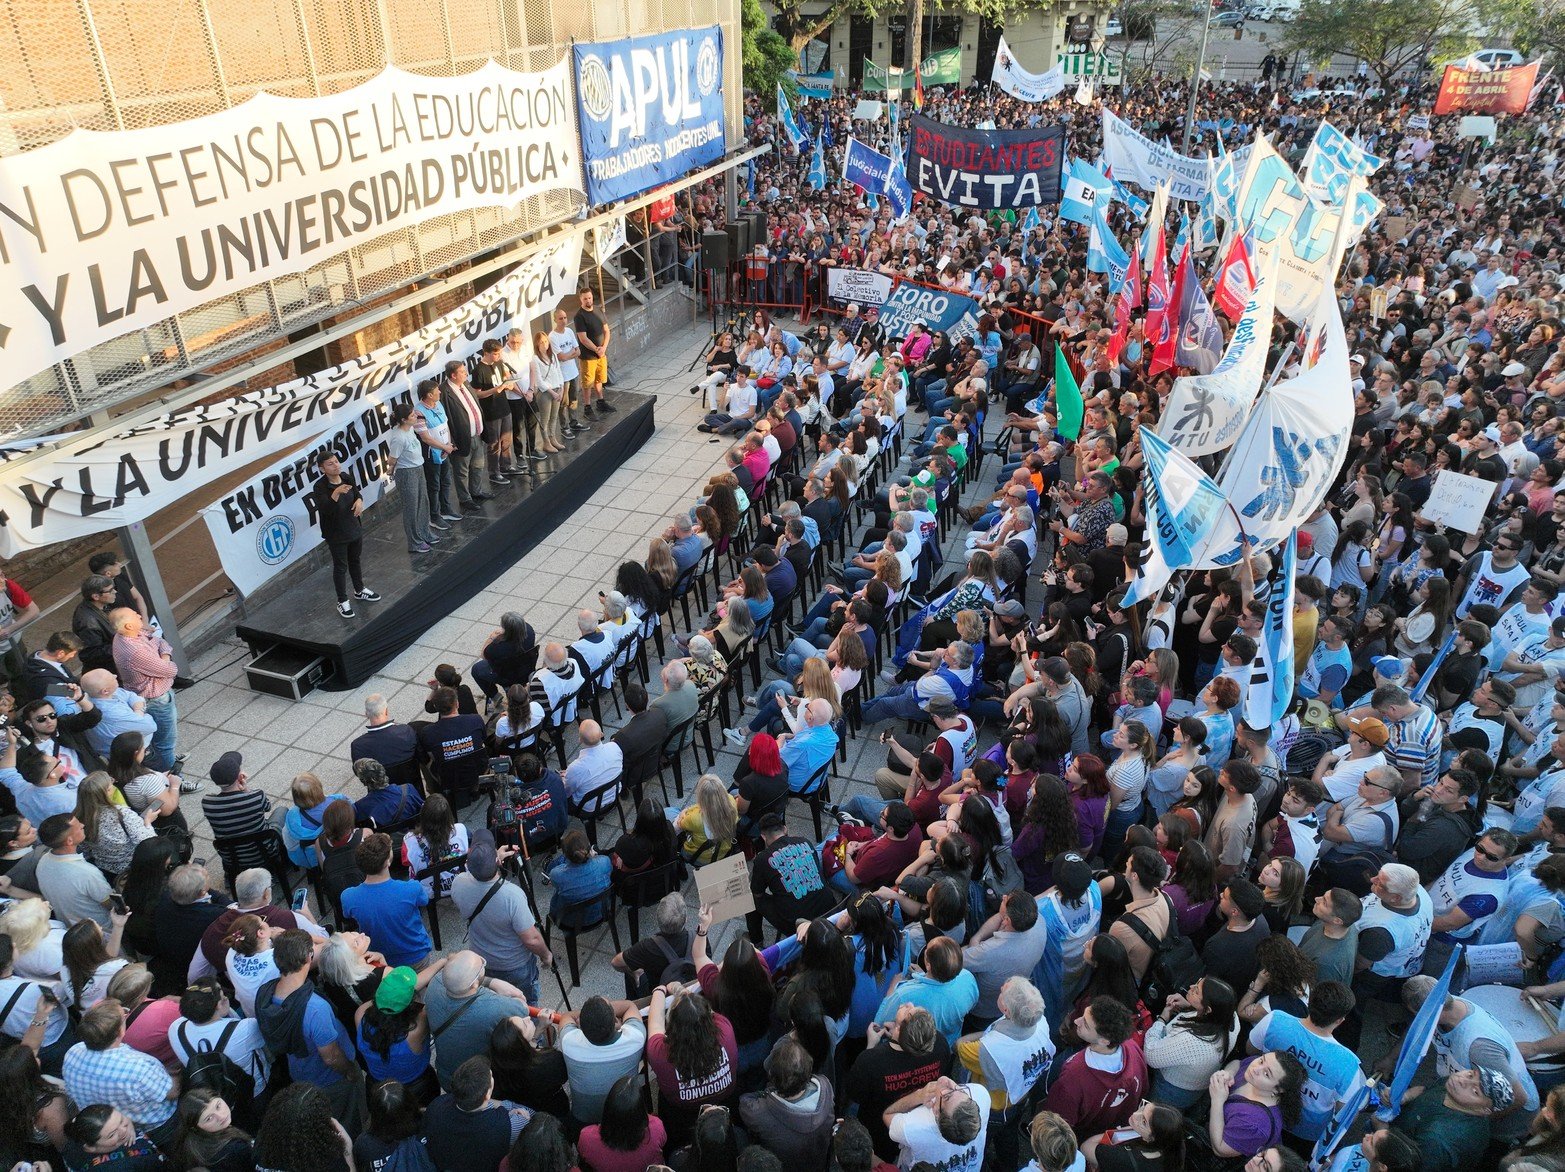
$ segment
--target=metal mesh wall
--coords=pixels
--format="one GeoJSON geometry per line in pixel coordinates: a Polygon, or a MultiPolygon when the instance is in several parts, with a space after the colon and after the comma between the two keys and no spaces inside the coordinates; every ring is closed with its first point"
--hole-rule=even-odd
{"type": "MultiPolygon", "coordinates": [[[[430,76],[454,76],[474,71],[491,57],[514,69],[544,69],[568,53],[571,40],[602,40],[717,22],[725,26],[725,90],[731,146],[742,133],[738,0],[319,0],[6,0],[0,7],[0,155],[20,152],[54,141],[77,127],[109,131],[169,123],[227,109],[259,91],[302,97],[339,92],[365,82],[388,64],[430,76]]],[[[262,343],[341,312],[345,303],[366,302],[516,237],[567,219],[581,210],[581,196],[531,197],[513,208],[450,214],[380,237],[316,267],[212,302],[83,353],[0,394],[0,438],[41,434],[170,384],[182,375],[238,359],[262,343]]]]}

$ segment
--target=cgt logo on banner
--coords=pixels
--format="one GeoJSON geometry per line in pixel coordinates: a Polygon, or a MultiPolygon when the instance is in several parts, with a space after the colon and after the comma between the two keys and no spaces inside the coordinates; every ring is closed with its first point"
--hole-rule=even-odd
{"type": "Polygon", "coordinates": [[[0,556],[131,524],[206,486],[221,471],[240,468],[347,426],[371,404],[380,404],[410,392],[419,380],[440,375],[447,360],[471,356],[485,338],[501,336],[512,323],[524,329],[577,287],[584,233],[575,231],[530,257],[484,292],[416,333],[346,363],[295,381],[214,403],[185,408],[139,426],[46,437],[0,450],[0,483],[0,556]]]}
{"type": "Polygon", "coordinates": [[[311,490],[318,476],[317,460],[331,450],[340,457],[344,476],[360,487],[367,511],[381,499],[388,486],[384,478],[388,452],[384,437],[391,427],[391,409],[398,401],[411,401],[411,393],[403,392],[366,406],[359,416],[308,450],[292,454],[259,473],[201,512],[226,575],[242,595],[252,594],[268,580],[323,543],[311,490]]]}
{"type": "Polygon", "coordinates": [[[880,320],[888,337],[905,337],[913,323],[922,323],[929,332],[957,331],[952,340],[963,334],[958,328],[969,315],[975,316],[979,305],[974,299],[958,294],[902,282],[887,297],[881,311],[880,320]]]}
{"type": "Polygon", "coordinates": [[[511,71],[493,63],[456,79],[425,77],[390,68],[353,90],[304,100],[261,93],[231,110],[177,123],[113,133],[78,131],[49,145],[0,159],[0,332],[7,384],[19,382],[88,348],[259,283],[302,271],[384,235],[447,213],[516,203],[538,193],[578,191],[582,183],[566,64],[536,74],[511,71]]]}
{"type": "Polygon", "coordinates": [[[715,26],[605,43],[573,46],[581,138],[589,203],[595,205],[632,197],[721,158],[726,149],[723,101],[723,30],[715,26]]]}
{"type": "Polygon", "coordinates": [[[985,209],[1021,208],[1060,201],[1065,149],[1064,128],[1059,126],[1011,131],[978,131],[945,125],[916,113],[910,118],[909,180],[913,189],[949,205],[985,209]]]}

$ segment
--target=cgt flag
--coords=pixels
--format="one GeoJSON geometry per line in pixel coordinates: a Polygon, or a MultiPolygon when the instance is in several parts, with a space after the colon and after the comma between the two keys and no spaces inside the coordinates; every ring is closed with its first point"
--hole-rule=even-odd
{"type": "Polygon", "coordinates": [[[1295,601],[1295,573],[1297,558],[1297,530],[1285,542],[1280,564],[1267,579],[1263,591],[1257,593],[1266,607],[1265,623],[1251,668],[1250,683],[1245,702],[1245,720],[1252,728],[1269,728],[1285,715],[1292,699],[1294,672],[1293,616],[1295,601]]]}
{"type": "Polygon", "coordinates": [[[1122,606],[1126,608],[1159,594],[1175,570],[1193,565],[1194,552],[1205,540],[1225,504],[1221,489],[1200,467],[1148,429],[1140,431],[1145,466],[1144,489],[1147,524],[1147,550],[1137,576],[1130,584],[1122,606]]]}

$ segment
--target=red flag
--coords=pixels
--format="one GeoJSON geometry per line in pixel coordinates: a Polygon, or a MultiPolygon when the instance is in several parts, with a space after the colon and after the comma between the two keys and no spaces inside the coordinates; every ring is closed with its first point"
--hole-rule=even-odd
{"type": "Polygon", "coordinates": [[[1132,251],[1130,265],[1115,307],[1115,330],[1107,347],[1107,352],[1111,365],[1116,363],[1127,344],[1132,312],[1141,302],[1142,295],[1139,248],[1132,251]]]}
{"type": "Polygon", "coordinates": [[[1246,305],[1255,288],[1256,280],[1252,262],[1248,234],[1236,233],[1227,255],[1218,270],[1213,297],[1214,306],[1236,323],[1242,316],[1246,305]]]}
{"type": "MultiPolygon", "coordinates": [[[[1153,261],[1153,275],[1148,287],[1150,304],[1155,304],[1154,282],[1162,276],[1164,301],[1158,323],[1158,332],[1154,338],[1149,327],[1149,342],[1154,347],[1149,373],[1155,376],[1159,371],[1174,368],[1178,326],[1178,308],[1182,299],[1182,289],[1185,266],[1183,258],[1176,270],[1172,289],[1168,285],[1167,264],[1161,234],[1153,261]]],[[[1188,241],[1183,256],[1188,258],[1188,241]]],[[[1149,308],[1148,320],[1151,321],[1152,313],[1149,308]]]]}

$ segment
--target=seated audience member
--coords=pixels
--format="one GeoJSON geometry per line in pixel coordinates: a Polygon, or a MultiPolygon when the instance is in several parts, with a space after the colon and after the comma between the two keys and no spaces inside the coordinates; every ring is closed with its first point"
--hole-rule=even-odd
{"type": "Polygon", "coordinates": [[[417,816],[423,805],[423,797],[412,783],[393,783],[385,766],[376,759],[365,757],[353,761],[353,773],[366,789],[366,795],[353,803],[358,821],[381,827],[401,826],[417,816]]]}
{"type": "Polygon", "coordinates": [[[308,869],[318,866],[321,859],[313,844],[321,833],[324,811],[327,803],[341,801],[351,803],[351,799],[340,793],[326,794],[322,782],[315,774],[307,772],[294,777],[290,790],[294,806],[286,812],[284,822],[284,838],[290,858],[294,865],[308,869]]]}
{"type": "MultiPolygon", "coordinates": [[[[558,1042],[568,1070],[572,1118],[579,1123],[596,1123],[603,1119],[615,1087],[626,1078],[633,1077],[639,1069],[646,1042],[646,1028],[637,1005],[628,1001],[613,1002],[596,995],[584,1003],[575,1022],[567,1022],[562,1028],[558,1042]]],[[[664,1130],[659,1119],[658,1130],[664,1130]]]]}
{"type": "Polygon", "coordinates": [[[350,743],[349,757],[358,773],[357,764],[362,759],[371,759],[382,765],[388,776],[402,783],[415,781],[422,752],[417,729],[409,725],[395,722],[390,715],[386,698],[381,693],[371,693],[364,701],[365,730],[350,743]]]}
{"type": "Polygon", "coordinates": [[[475,714],[462,714],[459,709],[458,692],[453,688],[442,686],[434,689],[430,697],[438,718],[419,731],[419,742],[429,761],[436,785],[457,812],[473,802],[477,795],[478,779],[487,766],[486,731],[483,718],[475,714]]]}
{"type": "MultiPolygon", "coordinates": [[[[596,790],[623,777],[625,763],[622,748],[614,741],[605,739],[600,724],[588,718],[579,724],[579,752],[563,774],[567,796],[572,805],[582,807],[585,799],[596,790]]],[[[589,815],[614,804],[619,792],[617,786],[593,799],[586,811],[589,815]]]]}

